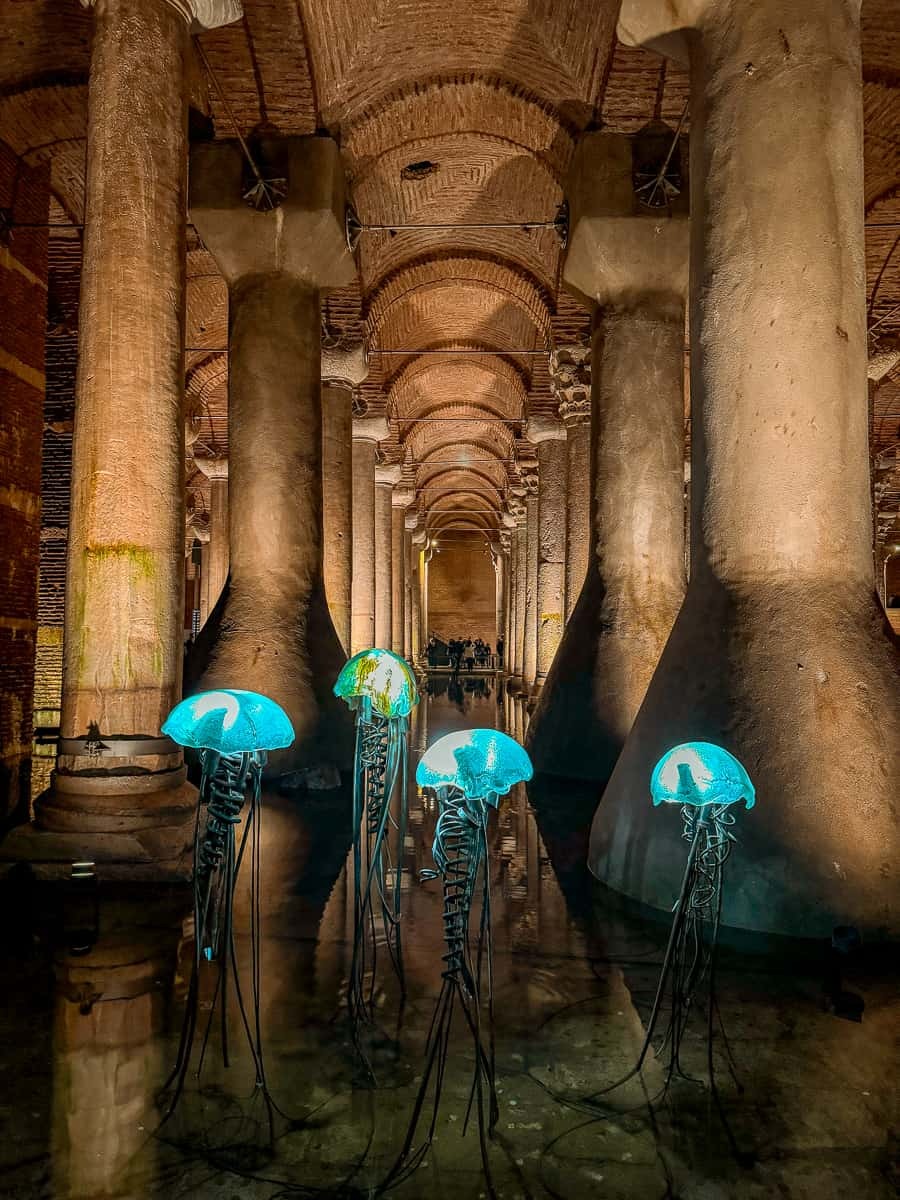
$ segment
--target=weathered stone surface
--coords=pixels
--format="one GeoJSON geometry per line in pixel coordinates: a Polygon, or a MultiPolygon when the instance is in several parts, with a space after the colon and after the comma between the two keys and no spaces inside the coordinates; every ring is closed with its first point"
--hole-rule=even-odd
{"type": "Polygon", "coordinates": [[[331,693],[344,656],[327,607],[323,576],[322,432],[319,289],[347,282],[353,263],[335,231],[343,205],[343,184],[335,144],[326,138],[291,138],[278,147],[287,165],[286,197],[275,211],[256,211],[245,203],[241,190],[242,168],[239,150],[230,142],[196,146],[191,163],[191,216],[229,284],[230,362],[229,380],[231,569],[227,590],[197,644],[192,664],[193,687],[246,687],[273,697],[288,712],[297,736],[292,748],[271,755],[270,770],[281,773],[324,765],[346,767],[351,757],[351,729],[345,708],[331,693]]]}
{"type": "MultiPolygon", "coordinates": [[[[722,743],[743,762],[757,786],[758,807],[740,817],[739,850],[729,868],[722,920],[737,926],[820,937],[841,922],[875,934],[898,928],[896,779],[900,776],[896,651],[885,638],[872,590],[871,525],[867,461],[866,362],[858,3],[761,0],[736,21],[731,4],[705,4],[699,29],[689,37],[693,81],[692,310],[692,563],[689,590],[656,674],[594,820],[591,869],[618,890],[661,908],[670,904],[683,845],[672,822],[661,820],[645,799],[646,781],[657,758],[669,746],[695,737],[722,743]],[[784,196],[817,195],[816,205],[784,203],[784,196]]],[[[648,6],[627,4],[621,19],[625,27],[648,6]]]]}

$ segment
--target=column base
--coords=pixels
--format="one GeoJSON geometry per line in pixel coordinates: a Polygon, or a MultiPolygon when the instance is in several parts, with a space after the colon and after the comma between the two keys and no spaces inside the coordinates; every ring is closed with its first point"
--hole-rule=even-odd
{"type": "Polygon", "coordinates": [[[0,874],[16,863],[28,862],[39,879],[68,878],[73,861],[93,861],[98,879],[141,882],[177,882],[190,880],[197,795],[197,789],[186,781],[186,768],[182,767],[161,779],[158,774],[126,775],[69,775],[53,772],[50,789],[36,800],[34,821],[14,828],[0,845],[0,874]]]}

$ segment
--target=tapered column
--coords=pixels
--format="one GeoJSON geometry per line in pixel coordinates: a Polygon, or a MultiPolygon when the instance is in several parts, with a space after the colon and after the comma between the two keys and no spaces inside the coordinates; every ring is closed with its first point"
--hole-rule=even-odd
{"type": "Polygon", "coordinates": [[[591,352],[589,343],[585,345],[577,344],[556,348],[551,354],[551,382],[559,407],[559,414],[566,431],[567,463],[565,553],[565,620],[569,619],[579,596],[586,576],[590,539],[590,468],[591,352]]]}
{"type": "Polygon", "coordinates": [[[388,429],[386,419],[379,417],[356,417],[353,422],[352,466],[353,470],[353,573],[351,594],[352,608],[351,631],[351,652],[355,654],[376,645],[375,468],[378,442],[387,436],[388,429]]]}
{"type": "Polygon", "coordinates": [[[407,582],[408,556],[406,549],[406,538],[405,521],[406,513],[414,499],[413,489],[394,487],[392,494],[392,547],[391,551],[392,567],[391,592],[391,648],[394,653],[403,656],[407,653],[406,642],[407,582]]]}
{"type": "Polygon", "coordinates": [[[524,635],[523,658],[523,677],[525,685],[530,688],[534,686],[537,676],[539,556],[539,501],[537,491],[538,480],[536,473],[529,477],[530,489],[525,501],[526,516],[524,529],[525,541],[524,635]]]}
{"type": "Polygon", "coordinates": [[[732,925],[819,938],[844,922],[875,934],[898,931],[896,779],[900,778],[900,710],[896,704],[898,652],[886,641],[871,582],[871,523],[867,452],[865,276],[862,173],[862,122],[858,0],[759,0],[756,4],[695,3],[696,29],[674,39],[670,5],[624,3],[620,27],[630,41],[662,38],[669,51],[689,50],[691,81],[692,558],[690,588],[648,693],[595,819],[590,852],[591,869],[615,888],[663,909],[672,906],[684,852],[678,819],[666,821],[638,798],[660,753],[689,737],[719,742],[738,756],[757,785],[757,807],[736,814],[738,846],[726,873],[722,920],[732,925]]]}
{"type": "Polygon", "coordinates": [[[151,860],[179,857],[184,847],[183,824],[193,804],[194,790],[186,785],[181,749],[160,735],[161,723],[181,695],[184,540],[184,431],[183,427],[186,181],[189,20],[220,25],[241,15],[238,5],[148,0],[96,0],[88,102],[86,198],[67,580],[61,731],[56,773],[35,814],[43,828],[82,834],[116,831],[135,834],[151,860]],[[172,841],[160,840],[160,828],[172,830],[172,841]]]}
{"type": "Polygon", "coordinates": [[[324,577],[326,594],[333,623],[346,653],[350,653],[351,639],[353,532],[352,503],[353,489],[352,426],[353,389],[363,382],[369,372],[365,343],[342,338],[324,336],[322,348],[324,577]]]}
{"type": "Polygon", "coordinates": [[[683,441],[684,311],[688,249],[687,197],[662,220],[651,212],[641,213],[632,191],[632,138],[596,133],[581,139],[569,183],[575,221],[564,271],[565,283],[596,306],[592,356],[592,492],[591,551],[585,581],[529,732],[529,746],[539,772],[607,782],[642,701],[684,595],[683,441]]]}
{"type": "Polygon", "coordinates": [[[210,493],[208,541],[205,547],[201,580],[201,597],[200,610],[201,628],[205,624],[223,592],[228,575],[230,551],[228,505],[228,457],[215,458],[195,455],[194,460],[198,468],[210,482],[210,493]]]}
{"type": "Polygon", "coordinates": [[[343,218],[343,175],[336,145],[325,137],[273,139],[257,148],[262,162],[276,162],[286,177],[287,194],[276,210],[255,211],[244,201],[244,160],[238,144],[226,141],[196,145],[191,158],[191,217],[229,285],[229,401],[231,570],[226,596],[198,643],[194,679],[197,688],[242,687],[269,695],[287,711],[296,731],[295,745],[270,757],[273,773],[344,766],[350,749],[346,711],[331,690],[344,658],[326,603],[323,575],[323,533],[320,291],[352,282],[356,271],[340,231],[343,218]]]}
{"type": "Polygon", "coordinates": [[[567,449],[565,428],[560,421],[538,416],[527,421],[527,437],[536,444],[539,465],[537,519],[538,540],[537,585],[537,608],[536,687],[542,688],[561,640],[564,622],[565,590],[567,449]]]}
{"type": "Polygon", "coordinates": [[[375,468],[375,508],[374,517],[375,539],[375,645],[389,649],[392,643],[393,561],[392,495],[394,486],[400,480],[401,468],[397,465],[378,464],[375,468]]]}

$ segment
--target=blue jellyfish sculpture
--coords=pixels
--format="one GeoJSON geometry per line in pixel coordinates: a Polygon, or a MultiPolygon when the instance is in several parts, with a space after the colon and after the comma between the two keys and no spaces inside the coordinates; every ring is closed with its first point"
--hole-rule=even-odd
{"type": "Polygon", "coordinates": [[[230,975],[254,1062],[258,1086],[265,1097],[271,1125],[273,1107],[266,1082],[259,1022],[248,1019],[238,976],[233,921],[234,893],[240,868],[247,850],[251,874],[251,942],[252,972],[249,993],[255,1013],[259,1011],[259,923],[261,778],[268,751],[290,746],[295,735],[289,718],[274,701],[257,693],[232,688],[201,693],[185,700],[172,709],[161,730],[176,742],[199,752],[202,769],[194,843],[193,891],[195,932],[195,955],[176,1065],[162,1092],[172,1089],[167,1116],[173,1111],[182,1092],[189,1067],[198,1019],[201,972],[206,964],[217,972],[197,1072],[202,1068],[203,1056],[218,1009],[224,1065],[228,1066],[227,1012],[230,975]],[[239,842],[236,834],[248,795],[250,800],[239,842]]]}
{"type": "Polygon", "coordinates": [[[493,729],[471,729],[443,736],[428,749],[417,766],[416,780],[418,787],[435,792],[440,808],[432,850],[436,871],[421,872],[423,878],[442,877],[444,895],[443,918],[445,945],[443,979],[430,1030],[422,1079],[404,1145],[383,1186],[393,1187],[416,1171],[432,1142],[439,1105],[454,1008],[458,1001],[473,1039],[475,1063],[472,1096],[477,1105],[480,1148],[488,1193],[494,1195],[487,1153],[487,1138],[492,1132],[499,1115],[494,1078],[491,937],[491,915],[487,865],[487,827],[489,814],[515,784],[532,779],[532,765],[526,751],[510,737],[493,729]],[[418,1125],[434,1078],[430,1120],[424,1141],[414,1148],[418,1125]],[[481,897],[480,925],[473,955],[469,926],[473,903],[480,889],[481,897]],[[487,996],[482,998],[482,982],[487,986],[487,996]]]}
{"type": "Polygon", "coordinates": [[[355,1038],[359,1022],[373,1019],[376,981],[376,924],[380,920],[391,961],[404,993],[400,918],[402,859],[407,826],[408,717],[419,700],[414,673],[406,660],[388,650],[371,648],[354,655],[344,666],[332,690],[356,712],[356,736],[353,827],[354,895],[354,941],[348,992],[348,1005],[355,1038]]]}
{"type": "Polygon", "coordinates": [[[714,1080],[714,1033],[718,1023],[728,1064],[734,1078],[734,1066],[715,996],[715,962],[722,902],[724,867],[735,841],[735,810],[742,802],[748,810],[755,805],[755,789],[743,765],[722,747],[706,742],[688,742],[670,749],[657,763],[651,775],[650,788],[653,805],[679,804],[684,838],[689,847],[681,889],[674,906],[672,925],[644,1040],[635,1065],[627,1075],[595,1096],[608,1093],[639,1073],[651,1048],[662,1011],[667,1011],[667,1022],[657,1051],[664,1064],[664,1093],[675,1076],[691,1080],[681,1064],[682,1044],[690,1013],[705,1001],[707,1029],[707,1071],[709,1088],[730,1139],[731,1134],[714,1080]]]}

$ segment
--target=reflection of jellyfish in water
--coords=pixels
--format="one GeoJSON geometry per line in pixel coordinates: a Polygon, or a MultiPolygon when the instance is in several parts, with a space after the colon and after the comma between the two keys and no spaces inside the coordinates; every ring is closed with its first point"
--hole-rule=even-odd
{"type": "MultiPolygon", "coordinates": [[[[689,1015],[702,985],[706,987],[707,1067],[710,1090],[721,1114],[721,1106],[714,1076],[713,1043],[715,1019],[722,1027],[715,994],[715,960],[722,903],[724,866],[735,840],[733,806],[743,801],[748,810],[755,805],[755,789],[741,763],[721,747],[708,743],[692,742],[674,747],[659,760],[652,774],[650,787],[653,804],[680,804],[684,839],[690,844],[681,890],[675,905],[671,930],[644,1041],[635,1065],[627,1075],[595,1096],[607,1093],[639,1073],[648,1054],[667,992],[670,996],[669,1017],[658,1054],[666,1054],[665,1089],[675,1075],[690,1080],[681,1063],[681,1046],[689,1015]]],[[[733,1065],[727,1039],[721,1029],[729,1066],[733,1076],[733,1065]]]]}
{"type": "Polygon", "coordinates": [[[361,1018],[372,1019],[376,978],[377,899],[384,938],[400,983],[404,985],[400,926],[402,857],[407,826],[407,736],[409,715],[419,699],[413,672],[407,661],[387,650],[371,649],[358,653],[345,664],[334,687],[335,694],[345,700],[356,713],[357,739],[356,744],[353,824],[354,898],[354,940],[348,996],[349,1011],[354,1024],[361,1018]],[[399,796],[396,816],[390,811],[395,794],[399,796]]]}
{"type": "Polygon", "coordinates": [[[171,1114],[181,1095],[188,1070],[198,1018],[200,975],[203,962],[213,964],[218,974],[206,1024],[197,1070],[199,1076],[217,1007],[220,1013],[223,1062],[228,1067],[227,1011],[230,975],[255,1068],[257,1086],[265,1097],[271,1128],[272,1104],[266,1083],[259,1016],[260,962],[260,874],[261,778],[268,751],[291,746],[295,735],[288,716],[272,699],[249,691],[226,689],[202,693],[184,700],[172,710],[161,730],[179,744],[200,751],[202,773],[194,840],[193,900],[194,904],[195,956],[176,1064],[162,1091],[175,1084],[166,1116],[171,1114]],[[251,965],[250,995],[253,1021],[246,1009],[237,966],[233,920],[234,891],[246,850],[250,859],[251,965]],[[235,836],[248,791],[249,805],[239,845],[235,836]],[[201,808],[206,805],[206,824],[201,824],[201,808]]]}
{"type": "Polygon", "coordinates": [[[435,792],[441,806],[432,850],[437,871],[423,873],[423,878],[442,877],[444,894],[443,919],[445,943],[443,982],[432,1021],[426,1051],[426,1063],[404,1145],[382,1188],[393,1187],[418,1169],[431,1144],[435,1130],[455,1002],[457,997],[475,1047],[475,1070],[467,1117],[476,1101],[482,1159],[489,1195],[494,1195],[489,1168],[486,1140],[499,1116],[494,1077],[490,892],[486,859],[488,813],[515,784],[532,778],[532,765],[524,748],[504,734],[488,728],[455,732],[436,741],[423,756],[415,773],[418,786],[435,792]],[[469,919],[479,880],[481,884],[481,919],[474,959],[470,950],[469,919]],[[417,1148],[412,1147],[433,1075],[434,1081],[431,1114],[425,1139],[417,1148]],[[484,1009],[482,1002],[482,979],[488,988],[484,1009]],[[483,1010],[487,1014],[486,1031],[482,1023],[483,1010]]]}

